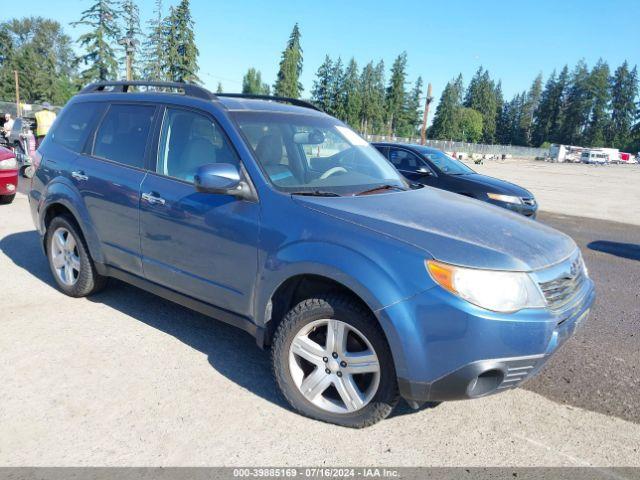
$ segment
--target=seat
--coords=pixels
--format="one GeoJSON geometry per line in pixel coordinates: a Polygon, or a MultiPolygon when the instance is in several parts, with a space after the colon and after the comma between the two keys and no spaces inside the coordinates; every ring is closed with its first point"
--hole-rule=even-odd
{"type": "Polygon", "coordinates": [[[278,183],[288,179],[293,179],[293,174],[287,165],[280,164],[282,160],[283,144],[282,139],[279,135],[269,134],[261,138],[256,148],[256,156],[271,179],[274,183],[278,183]]]}

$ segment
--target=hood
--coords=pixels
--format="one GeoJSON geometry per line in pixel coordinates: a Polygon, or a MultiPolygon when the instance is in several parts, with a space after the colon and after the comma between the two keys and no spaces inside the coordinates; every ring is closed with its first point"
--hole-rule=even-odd
{"type": "Polygon", "coordinates": [[[449,175],[450,182],[454,182],[459,186],[471,184],[474,188],[474,190],[480,188],[488,192],[523,197],[533,197],[533,195],[527,190],[515,184],[496,178],[476,173],[460,175],[449,175]]]}
{"type": "Polygon", "coordinates": [[[435,188],[426,187],[416,190],[352,197],[309,197],[293,196],[294,200],[303,206],[394,238],[424,250],[428,256],[444,262],[462,266],[500,270],[528,271],[535,270],[560,262],[574,252],[577,247],[571,238],[549,227],[506,210],[480,201],[435,188]]]}

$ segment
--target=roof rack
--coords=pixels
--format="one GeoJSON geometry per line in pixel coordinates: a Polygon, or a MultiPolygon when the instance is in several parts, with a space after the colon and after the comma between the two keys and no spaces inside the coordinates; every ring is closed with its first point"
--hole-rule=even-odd
{"type": "Polygon", "coordinates": [[[184,91],[184,95],[209,100],[217,99],[215,95],[205,88],[197,85],[187,83],[171,82],[143,81],[111,81],[109,82],[98,82],[90,84],[82,89],[79,93],[83,94],[107,91],[112,92],[128,92],[130,87],[140,86],[149,87],[170,88],[184,91]]]}
{"type": "Polygon", "coordinates": [[[90,84],[83,88],[79,93],[84,94],[102,92],[118,92],[127,93],[131,87],[135,87],[139,86],[146,87],[169,88],[184,91],[185,95],[207,100],[215,100],[219,97],[254,99],[287,103],[297,106],[308,108],[321,112],[322,110],[310,102],[293,98],[277,96],[252,94],[232,93],[222,93],[214,94],[205,88],[194,84],[175,82],[143,81],[137,80],[135,81],[114,81],[98,82],[90,84]]]}
{"type": "Polygon", "coordinates": [[[308,108],[321,112],[323,111],[313,104],[309,102],[302,100],[293,98],[277,96],[265,95],[253,94],[231,93],[217,93],[216,96],[218,97],[241,98],[263,100],[287,103],[297,106],[308,108]]]}

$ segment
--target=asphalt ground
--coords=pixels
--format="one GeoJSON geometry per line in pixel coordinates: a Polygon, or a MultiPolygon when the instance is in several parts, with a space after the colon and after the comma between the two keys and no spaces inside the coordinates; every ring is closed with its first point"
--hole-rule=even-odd
{"type": "Polygon", "coordinates": [[[525,384],[525,388],[559,402],[611,415],[640,423],[640,227],[626,224],[543,212],[538,219],[571,236],[581,248],[589,273],[596,285],[597,298],[589,319],[567,343],[545,366],[538,376],[525,384]]]}
{"type": "Polygon", "coordinates": [[[29,216],[26,197],[20,194],[13,205],[0,207],[0,320],[0,465],[114,466],[289,465],[343,466],[347,465],[432,466],[640,466],[640,411],[638,407],[640,350],[639,338],[640,228],[610,222],[542,213],[539,219],[573,236],[583,249],[589,270],[597,285],[598,299],[591,317],[536,378],[519,389],[473,401],[450,402],[415,412],[402,403],[390,418],[369,429],[355,431],[312,421],[292,412],[279,395],[270,373],[268,353],[257,349],[252,338],[245,333],[117,281],[105,291],[88,299],[72,299],[57,292],[29,216]]]}

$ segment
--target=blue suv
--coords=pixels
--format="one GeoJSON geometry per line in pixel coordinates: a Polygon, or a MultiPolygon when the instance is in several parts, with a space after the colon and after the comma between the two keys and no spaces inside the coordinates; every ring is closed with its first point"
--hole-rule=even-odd
{"type": "Polygon", "coordinates": [[[535,373],[586,317],[594,299],[594,289],[576,244],[564,234],[498,207],[438,189],[407,183],[389,161],[346,125],[297,99],[213,94],[199,86],[166,83],[116,82],[89,85],[67,104],[38,151],[30,196],[31,211],[55,280],[65,294],[76,297],[94,294],[114,277],[238,327],[253,335],[260,347],[270,347],[275,381],[294,409],[309,417],[350,427],[366,427],[387,416],[402,396],[415,409],[425,402],[475,398],[516,387],[535,373]]]}

